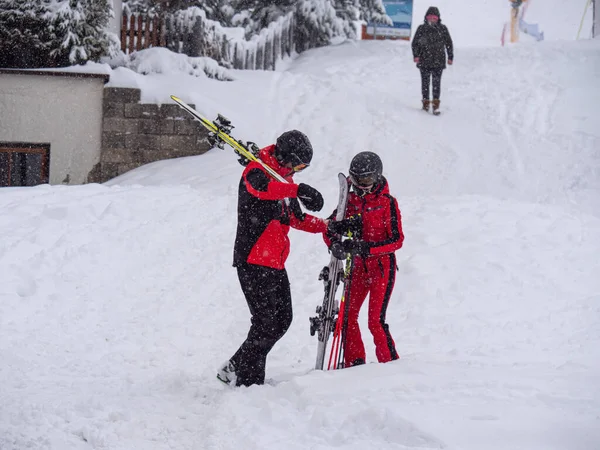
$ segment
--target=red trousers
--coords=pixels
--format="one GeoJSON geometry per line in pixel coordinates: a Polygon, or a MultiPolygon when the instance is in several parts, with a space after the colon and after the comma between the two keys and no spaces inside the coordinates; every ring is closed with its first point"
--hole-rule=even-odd
{"type": "Polygon", "coordinates": [[[398,359],[394,341],[389,330],[389,325],[385,322],[387,307],[394,287],[396,270],[396,259],[394,253],[366,259],[355,257],[350,280],[346,284],[345,302],[349,302],[347,306],[347,325],[344,343],[344,362],[345,368],[366,362],[365,350],[358,322],[359,313],[368,293],[370,295],[368,309],[368,327],[372,335],[376,349],[376,355],[379,362],[387,362],[398,359]]]}

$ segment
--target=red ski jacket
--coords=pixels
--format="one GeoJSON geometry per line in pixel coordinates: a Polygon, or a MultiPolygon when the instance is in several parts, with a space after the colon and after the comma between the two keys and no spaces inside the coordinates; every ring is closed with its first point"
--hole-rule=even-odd
{"type": "MultiPolygon", "coordinates": [[[[370,251],[366,259],[380,255],[392,253],[401,248],[403,244],[404,238],[402,227],[401,214],[396,199],[390,194],[387,181],[384,177],[377,187],[370,193],[360,196],[353,191],[349,193],[345,219],[360,214],[362,221],[362,234],[361,239],[370,244],[370,251]]],[[[325,241],[329,247],[332,241],[324,234],[325,241]]],[[[336,217],[334,212],[330,218],[336,217]]]]}
{"type": "Polygon", "coordinates": [[[290,227],[313,233],[325,233],[327,226],[322,219],[303,213],[297,199],[298,185],[294,184],[288,169],[280,165],[274,156],[275,144],[260,150],[260,159],[286,179],[289,183],[280,182],[272,178],[259,163],[250,162],[243,172],[239,185],[238,200],[238,223],[234,251],[234,266],[246,263],[269,267],[276,269],[283,269],[290,250],[288,234],[290,227]]]}

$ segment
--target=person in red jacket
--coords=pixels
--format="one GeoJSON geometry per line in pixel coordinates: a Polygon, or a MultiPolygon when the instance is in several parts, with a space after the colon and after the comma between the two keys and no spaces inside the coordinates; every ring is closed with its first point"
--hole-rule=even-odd
{"type": "Polygon", "coordinates": [[[285,262],[290,250],[288,234],[290,227],[313,233],[322,233],[326,231],[328,221],[303,213],[298,200],[310,211],[319,211],[323,206],[323,198],[317,190],[306,184],[293,184],[293,175],[309,166],[313,153],[312,145],[307,137],[298,130],[284,132],[278,139],[275,144],[262,149],[259,154],[260,159],[288,181],[288,183],[278,181],[268,174],[262,165],[256,162],[250,162],[243,172],[239,186],[238,201],[238,222],[234,250],[234,265],[237,269],[238,277],[251,314],[251,326],[247,337],[236,352],[218,371],[217,377],[225,383],[237,386],[247,386],[264,383],[267,355],[279,339],[285,334],[292,322],[292,304],[290,285],[285,267],[285,262]]]}
{"type": "MultiPolygon", "coordinates": [[[[330,222],[325,239],[333,255],[339,259],[345,259],[350,254],[352,258],[352,270],[349,277],[345,282],[345,331],[343,335],[344,367],[349,367],[364,364],[366,360],[365,350],[358,322],[359,313],[366,296],[370,293],[368,312],[368,327],[373,337],[378,361],[387,362],[398,359],[398,354],[386,320],[386,312],[394,286],[397,267],[395,252],[403,246],[404,236],[402,229],[401,214],[396,200],[390,193],[387,181],[382,175],[383,165],[379,156],[371,152],[361,152],[354,157],[350,165],[349,176],[351,191],[349,195],[345,219],[338,222],[330,222]],[[351,232],[354,238],[345,240],[340,239],[346,232],[351,232]]],[[[334,212],[330,218],[336,217],[334,212]]]]}

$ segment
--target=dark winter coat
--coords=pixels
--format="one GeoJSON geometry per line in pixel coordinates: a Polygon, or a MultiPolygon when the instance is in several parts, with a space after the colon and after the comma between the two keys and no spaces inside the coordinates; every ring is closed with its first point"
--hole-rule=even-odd
{"type": "Polygon", "coordinates": [[[251,162],[244,171],[239,185],[238,204],[238,224],[234,250],[234,267],[246,263],[280,269],[284,269],[290,246],[288,235],[290,226],[310,233],[323,233],[326,229],[326,224],[322,219],[303,213],[297,199],[298,185],[293,184],[292,175],[288,174],[289,170],[279,165],[274,155],[275,145],[261,149],[260,159],[286,179],[289,183],[280,182],[268,175],[263,166],[256,162],[251,162]]]}
{"type": "MultiPolygon", "coordinates": [[[[448,60],[453,60],[453,43],[449,32],[446,26],[442,24],[440,18],[437,24],[428,24],[426,18],[424,24],[421,24],[417,29],[412,42],[412,50],[414,58],[419,58],[419,62],[417,67],[424,69],[433,69],[446,68],[446,51],[448,60]]],[[[440,16],[436,8],[431,8],[427,11],[426,15],[433,14],[440,16]]]]}

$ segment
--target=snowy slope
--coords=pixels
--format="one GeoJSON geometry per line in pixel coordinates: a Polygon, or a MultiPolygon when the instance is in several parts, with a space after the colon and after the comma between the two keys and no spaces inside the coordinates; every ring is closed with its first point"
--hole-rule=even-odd
{"type": "MultiPolygon", "coordinates": [[[[598,261],[600,220],[591,216],[570,214],[559,208],[477,196],[401,198],[408,243],[400,254],[400,273],[388,315],[402,358],[397,362],[329,373],[309,372],[315,358],[315,342],[308,334],[308,318],[322,293],[315,275],[327,256],[315,237],[293,234],[294,255],[289,262],[297,320],[270,358],[269,374],[275,385],[230,391],[216,384],[214,370],[242,339],[249,320],[230,263],[234,208],[232,188],[214,176],[225,194],[216,198],[204,194],[203,186],[103,187],[14,189],[0,196],[2,215],[1,356],[0,448],[223,449],[331,448],[570,449],[593,450],[598,440],[598,382],[600,354],[598,261]]],[[[372,345],[368,345],[369,360],[374,361],[372,345]]]]}
{"type": "MultiPolygon", "coordinates": [[[[600,90],[593,88],[598,79],[598,43],[593,41],[528,44],[509,48],[458,48],[454,66],[445,72],[442,84],[442,108],[448,113],[434,121],[420,110],[419,72],[413,67],[409,44],[402,42],[371,42],[351,43],[303,53],[285,73],[235,73],[240,82],[225,83],[209,80],[198,81],[185,76],[169,77],[127,78],[117,69],[113,82],[143,87],[142,101],[170,102],[169,95],[173,93],[198,106],[211,119],[219,111],[233,121],[237,137],[268,145],[282,132],[291,128],[307,129],[316,149],[313,167],[304,176],[310,181],[331,178],[331,173],[347,166],[356,151],[369,149],[386,156],[386,169],[396,177],[395,189],[402,195],[433,195],[480,194],[564,205],[600,215],[600,198],[595,194],[600,187],[598,171],[599,121],[594,109],[600,102],[600,90]],[[219,102],[219,98],[233,98],[232,102],[219,102]]],[[[221,153],[218,165],[230,167],[232,178],[238,177],[239,167],[231,166],[231,154],[221,153]]],[[[334,179],[328,199],[335,202],[334,179]]],[[[137,182],[137,174],[123,179],[137,182]]]]}
{"type": "MultiPolygon", "coordinates": [[[[212,117],[219,110],[236,123],[236,136],[268,144],[283,130],[295,127],[307,131],[316,149],[314,164],[297,179],[315,185],[326,195],[325,215],[334,207],[337,171],[345,171],[352,156],[365,148],[379,152],[403,213],[407,244],[398,253],[400,270],[387,317],[402,359],[386,365],[372,364],[344,371],[313,372],[316,343],[308,334],[308,318],[321,301],[322,287],[316,276],[328,258],[320,237],[292,231],[292,254],[287,263],[294,301],[294,324],[269,357],[268,386],[229,390],[215,382],[215,370],[236,348],[246,333],[250,319],[231,264],[240,168],[231,152],[215,150],[201,156],[150,164],[103,185],[38,187],[0,190],[0,449],[309,449],[596,450],[600,441],[600,180],[600,123],[597,115],[600,43],[583,41],[491,48],[459,46],[455,66],[443,74],[443,116],[436,118],[420,112],[418,78],[407,43],[360,42],[303,53],[282,72],[234,72],[237,81],[226,83],[180,75],[140,77],[122,69],[112,72],[112,83],[143,87],[143,100],[167,102],[169,94],[178,94],[212,117]]],[[[375,361],[371,340],[363,323],[369,361],[375,361]]],[[[438,5],[450,26],[449,0],[438,5]]],[[[474,28],[472,37],[488,45],[482,31],[474,28]]]]}
{"type": "MultiPolygon", "coordinates": [[[[434,1],[426,0],[414,0],[414,9],[413,14],[414,20],[420,23],[423,19],[425,12],[429,6],[438,6],[443,22],[450,28],[455,43],[461,47],[471,46],[480,47],[501,45],[500,38],[504,24],[510,22],[511,9],[509,0],[438,0],[434,1]]],[[[571,41],[576,39],[587,0],[573,0],[569,1],[555,0],[527,0],[529,4],[524,18],[527,22],[539,24],[541,30],[545,32],[545,39],[550,41],[563,40],[571,41]]],[[[583,23],[581,38],[586,39],[591,37],[592,17],[591,7],[583,23]]],[[[522,36],[521,41],[529,42],[528,36],[522,36]]]]}

